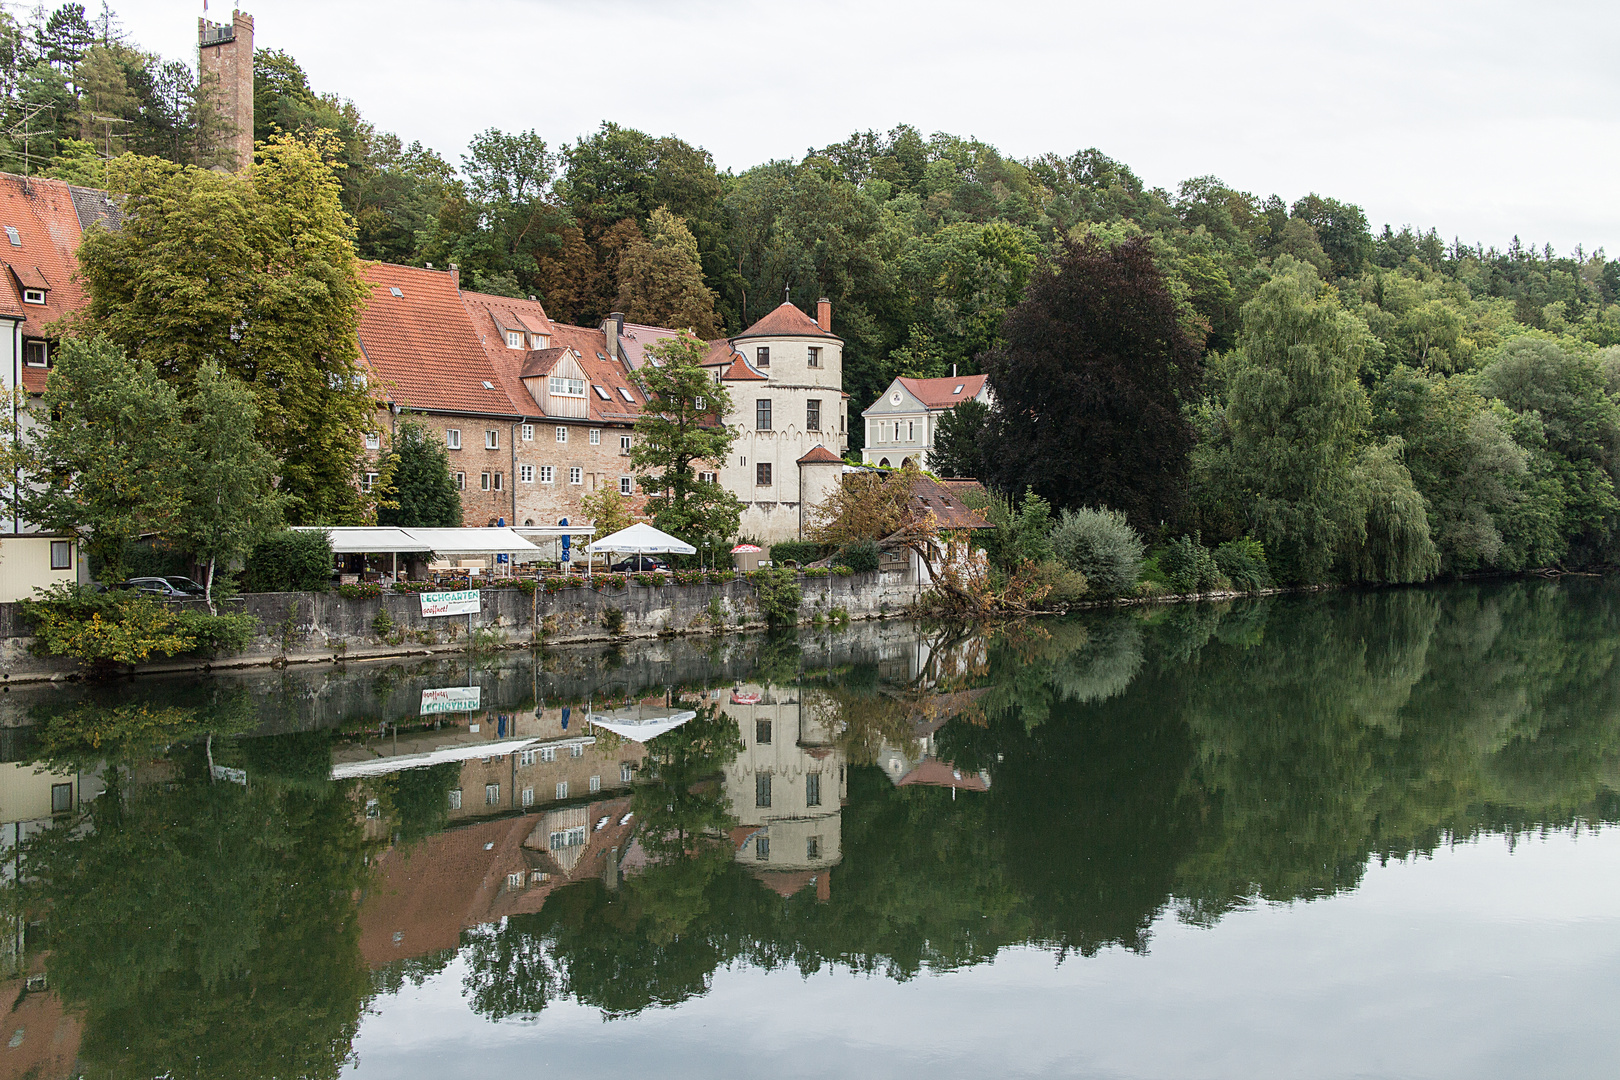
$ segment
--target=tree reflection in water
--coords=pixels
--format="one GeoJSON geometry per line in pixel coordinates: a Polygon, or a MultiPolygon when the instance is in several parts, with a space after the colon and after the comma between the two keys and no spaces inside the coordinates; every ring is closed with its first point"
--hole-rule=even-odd
{"type": "MultiPolygon", "coordinates": [[[[773,759],[710,697],[693,721],[650,743],[631,798],[636,858],[553,888],[533,910],[464,927],[458,949],[427,949],[367,973],[356,944],[356,899],[368,885],[357,792],[324,779],[328,735],[212,741],[215,753],[249,766],[252,784],[208,783],[206,742],[177,746],[138,767],[103,770],[110,786],[81,827],[32,840],[27,904],[48,929],[52,985],[85,1020],[83,1059],[116,1074],[157,1074],[178,1062],[204,1061],[207,1075],[332,1075],[345,1056],[364,1001],[437,974],[459,954],[469,1005],[487,1018],[540,1017],[549,1003],[573,999],[615,1018],[701,996],[725,964],[816,971],[831,965],[898,978],[980,963],[1015,944],[1090,955],[1109,946],[1145,950],[1154,921],[1168,913],[1203,926],[1256,901],[1307,901],[1357,887],[1371,859],[1405,858],[1483,832],[1594,826],[1620,817],[1620,602],[1610,581],[1576,581],[1360,592],[1108,613],[1014,627],[992,636],[939,632],[853,651],[831,664],[820,640],[762,642],[755,682],[803,708],[800,732],[774,731],[821,770],[848,769],[838,849],[802,889],[751,864],[737,801],[773,759]]],[[[455,778],[423,770],[372,784],[401,843],[445,829],[444,790],[455,778]]],[[[148,728],[131,721],[132,743],[152,755],[148,728]]]]}

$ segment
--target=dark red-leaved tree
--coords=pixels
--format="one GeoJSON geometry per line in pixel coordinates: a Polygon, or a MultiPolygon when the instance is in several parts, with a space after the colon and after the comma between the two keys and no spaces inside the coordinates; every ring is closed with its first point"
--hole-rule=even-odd
{"type": "Polygon", "coordinates": [[[1196,435],[1181,409],[1200,379],[1201,346],[1188,332],[1144,239],[1131,239],[1114,247],[1091,238],[1066,243],[1062,254],[1032,280],[1024,300],[1008,313],[1002,329],[1003,344],[981,357],[995,403],[986,432],[986,463],[992,485],[1014,495],[1031,488],[1059,509],[1103,505],[1124,512],[1139,531],[1150,534],[1178,520],[1185,504],[1188,457],[1196,435]]]}

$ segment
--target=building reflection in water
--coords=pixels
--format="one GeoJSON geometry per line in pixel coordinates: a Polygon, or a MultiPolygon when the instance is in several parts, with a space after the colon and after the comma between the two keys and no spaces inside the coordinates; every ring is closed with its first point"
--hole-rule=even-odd
{"type": "Polygon", "coordinates": [[[725,770],[725,790],[738,825],[730,831],[736,859],[776,893],[790,897],[813,883],[819,899],[830,897],[830,870],[842,860],[841,810],[847,801],[846,757],[827,724],[818,719],[818,711],[806,708],[805,696],[818,692],[804,687],[739,683],[729,691],[718,691],[720,709],[738,724],[744,748],[725,770]]]}
{"type": "Polygon", "coordinates": [[[949,761],[940,760],[937,756],[936,736],[940,729],[958,716],[973,715],[984,690],[970,690],[922,697],[915,702],[911,741],[905,745],[897,745],[886,739],[879,746],[877,760],[889,780],[897,787],[919,785],[950,788],[954,791],[984,792],[989,790],[991,779],[989,770],[964,771],[949,761]]]}

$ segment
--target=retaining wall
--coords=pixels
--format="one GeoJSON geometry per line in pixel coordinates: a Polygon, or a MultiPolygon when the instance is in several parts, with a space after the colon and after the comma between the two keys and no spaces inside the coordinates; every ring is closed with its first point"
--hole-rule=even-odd
{"type": "MultiPolygon", "coordinates": [[[[483,589],[483,612],[471,618],[471,628],[492,644],[566,643],[763,627],[755,586],[744,578],[721,584],[643,586],[630,581],[624,588],[576,588],[527,596],[517,589],[483,589]]],[[[212,660],[180,660],[144,666],[142,670],[167,671],[395,656],[465,649],[470,620],[465,616],[423,618],[418,595],[388,593],[372,599],[349,599],[330,593],[251,593],[220,608],[257,617],[261,631],[244,653],[212,660]],[[378,633],[378,613],[387,612],[388,632],[378,633]]],[[[799,621],[808,623],[840,609],[854,620],[900,615],[921,593],[907,573],[881,572],[800,580],[803,597],[799,621]]],[[[33,638],[15,603],[0,604],[0,680],[62,678],[77,672],[77,664],[64,658],[43,658],[32,655],[33,638]]]]}

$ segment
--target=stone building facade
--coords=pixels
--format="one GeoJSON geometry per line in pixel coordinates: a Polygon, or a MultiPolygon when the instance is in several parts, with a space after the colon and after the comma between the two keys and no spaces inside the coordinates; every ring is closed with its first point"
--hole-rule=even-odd
{"type": "Polygon", "coordinates": [[[229,24],[213,24],[202,18],[198,20],[198,64],[203,90],[212,89],[217,104],[229,127],[225,140],[236,170],[241,170],[252,164],[254,153],[254,24],[252,16],[236,9],[229,24]]]}

